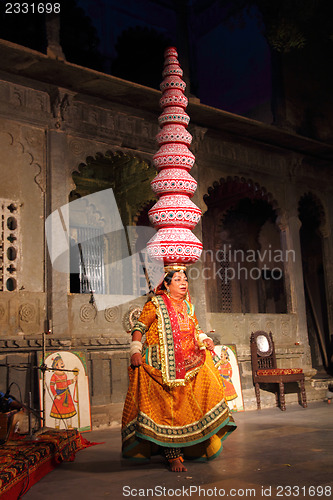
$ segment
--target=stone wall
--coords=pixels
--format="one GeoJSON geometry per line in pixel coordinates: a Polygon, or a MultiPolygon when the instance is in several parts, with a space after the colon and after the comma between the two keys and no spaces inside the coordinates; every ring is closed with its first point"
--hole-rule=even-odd
{"type": "MultiPolygon", "coordinates": [[[[133,95],[140,91],[147,98],[134,100],[128,82],[122,98],[107,98],[109,89],[121,84],[108,77],[98,89],[86,93],[75,89],[75,77],[70,88],[65,88],[55,75],[53,84],[2,72],[0,76],[0,115],[1,177],[0,198],[19,203],[20,227],[16,273],[18,287],[12,291],[0,290],[0,353],[2,365],[28,364],[26,373],[1,365],[4,386],[14,381],[21,387],[22,397],[27,401],[29,391],[34,391],[34,400],[37,405],[37,354],[42,348],[42,332],[51,325],[52,333],[46,336],[46,350],[78,349],[86,353],[88,359],[93,425],[107,425],[119,420],[121,406],[126,393],[129,337],[128,320],[131,313],[144,305],[146,298],[137,298],[117,306],[97,311],[89,295],[70,294],[68,273],[58,271],[51,265],[45,240],[44,223],[47,216],[68,203],[70,193],[75,187],[72,175],[89,156],[104,155],[109,151],[129,154],[151,164],[156,145],[159,92],[133,86],[133,95]]],[[[205,331],[216,330],[213,335],[217,342],[235,344],[239,358],[245,408],[254,408],[254,391],[252,383],[249,341],[251,331],[261,329],[273,331],[279,363],[281,367],[301,366],[309,379],[313,373],[308,339],[299,235],[298,202],[302,195],[310,191],[317,196],[325,210],[325,223],[322,228],[326,287],[330,325],[332,329],[333,278],[331,221],[333,216],[332,179],[328,158],[332,150],[285,132],[279,135],[273,128],[235,117],[212,110],[190,100],[188,111],[191,117],[191,105],[195,117],[189,129],[193,136],[193,149],[196,155],[196,165],[192,172],[199,185],[193,201],[205,212],[207,208],[203,198],[221,178],[245,178],[271,194],[278,217],[277,223],[283,249],[295,249],[296,261],[285,264],[285,279],[288,308],[287,314],[230,314],[209,312],[201,262],[194,265],[199,277],[190,283],[190,289],[200,324],[205,331]]],[[[275,399],[271,392],[263,391],[263,405],[275,405],[275,399]]],[[[142,189],[141,207],[151,200],[151,195],[142,189]]],[[[202,239],[202,224],[195,229],[196,236],[202,239]]],[[[298,396],[294,390],[287,398],[296,402],[298,396]]]]}

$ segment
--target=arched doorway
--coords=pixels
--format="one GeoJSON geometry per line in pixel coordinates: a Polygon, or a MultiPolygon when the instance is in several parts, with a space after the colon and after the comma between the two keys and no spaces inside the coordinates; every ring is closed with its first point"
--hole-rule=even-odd
{"type": "Polygon", "coordinates": [[[150,182],[156,173],[154,168],[146,161],[137,157],[121,152],[114,153],[110,151],[104,154],[99,153],[86,159],[86,163],[82,163],[72,175],[75,186],[68,197],[70,202],[83,198],[79,212],[71,211],[71,262],[70,293],[92,293],[112,294],[114,288],[113,284],[117,282],[117,291],[119,283],[123,283],[122,294],[133,294],[133,278],[135,270],[124,264],[124,259],[133,253],[132,240],[128,227],[135,224],[134,218],[139,208],[151,198],[150,182]],[[115,213],[101,213],[100,207],[90,195],[112,189],[115,202],[113,209],[115,213]],[[105,229],[113,226],[116,230],[105,229]],[[77,243],[83,240],[85,245],[77,243]],[[112,221],[117,221],[115,227],[112,221]],[[118,264],[110,266],[114,262],[118,264]]]}
{"type": "Polygon", "coordinates": [[[286,257],[281,250],[280,231],[276,224],[278,212],[277,204],[270,193],[253,181],[235,177],[214,183],[204,198],[208,208],[203,217],[203,233],[205,244],[204,260],[207,271],[206,290],[207,301],[210,312],[243,313],[287,313],[287,308],[284,275],[284,264],[286,257]]]}

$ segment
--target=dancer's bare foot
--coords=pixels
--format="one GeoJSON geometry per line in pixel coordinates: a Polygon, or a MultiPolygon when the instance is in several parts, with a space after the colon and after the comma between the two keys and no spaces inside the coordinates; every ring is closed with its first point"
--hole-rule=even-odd
{"type": "Polygon", "coordinates": [[[187,470],[187,468],[183,465],[182,461],[178,458],[179,459],[173,460],[170,464],[170,470],[173,472],[186,472],[187,470]]]}

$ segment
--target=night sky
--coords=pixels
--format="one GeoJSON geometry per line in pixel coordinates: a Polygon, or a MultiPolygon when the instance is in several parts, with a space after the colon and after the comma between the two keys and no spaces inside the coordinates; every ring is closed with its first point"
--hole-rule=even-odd
{"type": "MultiPolygon", "coordinates": [[[[208,8],[199,14],[190,9],[189,28],[190,51],[194,68],[192,75],[195,85],[195,94],[202,103],[241,115],[251,116],[254,109],[255,117],[269,122],[271,121],[270,110],[271,81],[270,52],[266,41],[260,30],[254,10],[252,16],[246,15],[242,24],[238,22],[228,23],[224,21],[224,11],[218,7],[219,2],[207,2],[208,8]]],[[[121,34],[129,28],[137,26],[155,30],[166,38],[170,39],[173,45],[178,46],[179,29],[174,11],[166,7],[169,1],[129,0],[77,0],[78,4],[90,18],[97,32],[100,43],[99,48],[111,66],[117,55],[116,44],[121,34]]]]}
{"type": "MultiPolygon", "coordinates": [[[[253,9],[240,20],[227,18],[223,0],[217,0],[107,0],[58,0],[61,6],[60,21],[60,41],[67,61],[111,74],[140,84],[158,88],[162,79],[163,53],[165,47],[172,45],[177,47],[181,64],[186,73],[186,61],[190,61],[187,95],[197,97],[204,104],[271,123],[272,119],[270,108],[271,84],[270,49],[261,31],[258,13],[253,9]],[[187,12],[184,21],[178,11],[187,3],[187,12]]],[[[0,0],[0,38],[46,53],[47,43],[45,15],[36,13],[4,15],[6,0],[0,0]]]]}

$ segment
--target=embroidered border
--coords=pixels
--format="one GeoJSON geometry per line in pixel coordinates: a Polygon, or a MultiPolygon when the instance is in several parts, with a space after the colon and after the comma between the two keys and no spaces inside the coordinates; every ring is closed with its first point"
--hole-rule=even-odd
{"type": "Polygon", "coordinates": [[[168,443],[172,442],[187,443],[199,440],[220,426],[229,414],[228,407],[223,399],[213,408],[199,420],[190,424],[183,426],[173,427],[158,424],[152,420],[149,416],[143,413],[139,413],[136,419],[129,423],[122,431],[122,436],[123,442],[127,440],[136,434],[144,438],[152,440],[155,442],[168,443]]]}
{"type": "MultiPolygon", "coordinates": [[[[166,306],[161,296],[152,297],[152,302],[155,304],[158,321],[158,330],[160,345],[161,366],[162,378],[163,382],[168,385],[174,385],[176,382],[176,370],[174,354],[174,348],[171,324],[166,306]]],[[[184,380],[182,384],[177,385],[184,385],[184,380]]]]}
{"type": "Polygon", "coordinates": [[[199,341],[199,334],[202,333],[202,330],[201,330],[197,321],[194,316],[195,309],[194,305],[185,300],[185,301],[187,308],[188,315],[190,319],[193,323],[195,328],[195,336],[198,343],[200,347],[204,347],[204,343],[199,341]]]}
{"type": "MultiPolygon", "coordinates": [[[[151,299],[156,307],[157,321],[158,319],[157,326],[159,338],[161,371],[163,383],[169,387],[184,386],[187,380],[189,380],[197,374],[203,365],[198,366],[192,370],[186,373],[185,378],[181,379],[176,379],[176,369],[173,337],[170,319],[167,308],[162,297],[158,295],[151,299]]],[[[193,314],[194,309],[193,307],[192,312],[193,314]]]]}
{"type": "Polygon", "coordinates": [[[148,364],[153,367],[161,371],[161,365],[158,346],[159,345],[156,344],[148,346],[146,355],[147,363],[148,364]]]}
{"type": "Polygon", "coordinates": [[[131,421],[128,425],[121,430],[122,440],[124,441],[128,439],[134,435],[135,434],[136,426],[137,419],[135,417],[135,419],[131,421]]]}

